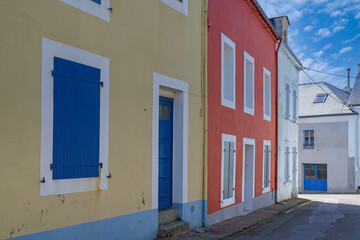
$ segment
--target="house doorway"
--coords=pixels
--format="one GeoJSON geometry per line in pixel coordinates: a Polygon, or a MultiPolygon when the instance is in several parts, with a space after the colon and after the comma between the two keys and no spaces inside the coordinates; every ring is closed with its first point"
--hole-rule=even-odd
{"type": "Polygon", "coordinates": [[[254,188],[254,173],[255,151],[255,141],[251,139],[244,139],[243,168],[243,192],[244,210],[245,214],[253,210],[254,188]]]}

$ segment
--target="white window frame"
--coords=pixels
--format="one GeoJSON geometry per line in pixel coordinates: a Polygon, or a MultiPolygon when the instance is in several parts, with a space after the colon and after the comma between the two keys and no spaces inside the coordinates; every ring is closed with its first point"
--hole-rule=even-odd
{"type": "Polygon", "coordinates": [[[166,4],[172,8],[186,16],[188,16],[188,0],[183,0],[183,2],[181,3],[177,0],[159,0],[162,2],[166,4]]]}
{"type": "Polygon", "coordinates": [[[232,135],[224,134],[222,134],[222,139],[221,158],[221,208],[228,206],[235,203],[235,193],[236,193],[235,189],[236,189],[235,185],[236,181],[235,182],[236,176],[236,136],[232,135]],[[234,170],[233,186],[234,190],[233,193],[233,197],[227,199],[223,199],[223,186],[224,180],[223,182],[224,162],[224,154],[223,149],[225,149],[224,141],[233,142],[234,144],[234,150],[235,148],[234,157],[234,170]]]}
{"type": "Polygon", "coordinates": [[[263,175],[262,182],[263,184],[262,188],[262,192],[263,194],[269,192],[270,192],[271,178],[271,141],[267,140],[264,140],[263,143],[263,175]],[[269,186],[265,188],[264,181],[265,163],[265,146],[269,146],[269,170],[268,168],[269,174],[269,186]]]}
{"type": "Polygon", "coordinates": [[[41,106],[41,143],[40,166],[40,179],[45,178],[45,182],[40,184],[40,196],[90,191],[94,191],[98,188],[104,190],[108,188],[107,176],[108,174],[108,149],[109,127],[109,59],[105,57],[77,48],[44,38],[42,38],[42,73],[41,106]],[[104,163],[99,178],[87,178],[65,179],[53,180],[50,165],[53,161],[53,82],[52,71],[54,68],[54,57],[58,57],[100,69],[100,81],[103,82],[103,87],[100,88],[100,132],[99,155],[99,162],[104,163]]]}
{"type": "Polygon", "coordinates": [[[264,67],[263,70],[263,106],[264,120],[271,121],[271,103],[272,105],[271,98],[271,72],[264,67]],[[266,114],[266,97],[265,99],[266,93],[266,75],[269,76],[270,85],[268,86],[270,87],[269,92],[270,103],[269,104],[269,115],[266,114]]]}
{"type": "Polygon", "coordinates": [[[224,106],[234,109],[236,109],[236,89],[235,91],[236,85],[236,46],[234,42],[224,34],[222,32],[221,34],[221,104],[224,106]],[[230,101],[225,98],[225,85],[224,87],[225,79],[225,61],[224,57],[225,51],[225,44],[226,44],[231,48],[232,48],[234,54],[233,61],[233,76],[234,76],[232,80],[233,92],[233,101],[230,101]]]}
{"type": "Polygon", "coordinates": [[[88,13],[100,18],[108,22],[110,21],[110,10],[109,12],[110,4],[110,0],[101,0],[101,4],[96,3],[91,0],[59,0],[81,10],[88,13]]]}
{"type": "Polygon", "coordinates": [[[255,63],[254,58],[245,51],[244,52],[244,112],[251,115],[254,115],[255,103],[254,97],[255,87],[255,63]],[[246,61],[250,61],[253,65],[253,70],[252,68],[253,73],[252,75],[253,77],[252,82],[253,86],[252,99],[253,103],[253,107],[252,109],[247,107],[246,104],[247,94],[248,94],[246,90],[246,61]]]}

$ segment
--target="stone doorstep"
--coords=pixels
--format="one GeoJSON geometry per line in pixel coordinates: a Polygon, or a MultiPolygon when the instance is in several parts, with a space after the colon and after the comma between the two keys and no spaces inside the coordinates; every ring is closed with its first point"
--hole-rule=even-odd
{"type": "Polygon", "coordinates": [[[179,221],[172,222],[159,226],[158,231],[157,239],[167,239],[169,238],[178,236],[183,235],[188,233],[190,224],[187,222],[181,220],[177,220],[179,221]]]}
{"type": "Polygon", "coordinates": [[[162,210],[159,211],[158,220],[158,224],[159,226],[176,221],[178,217],[178,209],[176,208],[171,208],[162,210]]]}

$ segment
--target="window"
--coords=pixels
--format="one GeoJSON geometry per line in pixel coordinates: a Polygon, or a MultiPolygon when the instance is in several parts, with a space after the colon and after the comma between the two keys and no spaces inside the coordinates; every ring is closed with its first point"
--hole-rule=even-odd
{"type": "Polygon", "coordinates": [[[43,38],[42,59],[42,85],[41,108],[41,138],[40,179],[44,178],[45,182],[40,183],[40,196],[89,191],[99,189],[107,189],[108,157],[108,141],[109,93],[109,59],[71,46],[43,38]]]}
{"type": "Polygon", "coordinates": [[[285,84],[285,119],[289,120],[290,118],[290,88],[289,84],[285,84]]]}
{"type": "Polygon", "coordinates": [[[174,9],[179,12],[185,15],[186,16],[188,16],[188,0],[159,0],[162,2],[166,4],[174,9]]]}
{"type": "Polygon", "coordinates": [[[244,53],[244,112],[249,114],[254,115],[254,58],[245,52],[244,53]]]}
{"type": "Polygon", "coordinates": [[[61,0],[61,1],[81,10],[88,13],[100,18],[104,20],[109,22],[110,20],[110,14],[109,10],[110,6],[110,0],[61,0]]]}
{"type": "Polygon", "coordinates": [[[236,154],[236,137],[231,135],[222,134],[222,158],[221,181],[221,208],[229,205],[235,203],[235,176],[236,154]]]}
{"type": "Polygon", "coordinates": [[[221,48],[222,52],[221,59],[221,69],[222,73],[221,82],[221,97],[222,105],[235,109],[235,43],[223,34],[221,34],[221,48]]]}
{"type": "Polygon", "coordinates": [[[303,133],[303,148],[306,149],[314,149],[314,130],[304,130],[303,133]]]}
{"type": "Polygon", "coordinates": [[[263,81],[264,92],[263,96],[264,100],[264,119],[270,121],[271,121],[271,74],[265,67],[263,70],[263,81]]]}
{"type": "Polygon", "coordinates": [[[328,94],[319,94],[315,97],[314,102],[315,103],[322,103],[326,101],[328,94]]]}
{"type": "Polygon", "coordinates": [[[270,191],[271,167],[271,145],[270,141],[264,140],[264,146],[263,165],[263,193],[268,192],[270,191]]]}
{"type": "Polygon", "coordinates": [[[296,123],[297,121],[297,94],[296,90],[293,90],[293,122],[296,123]]]}
{"type": "Polygon", "coordinates": [[[307,179],[315,179],[315,165],[313,164],[304,164],[304,178],[307,179]]]}
{"type": "Polygon", "coordinates": [[[285,158],[284,169],[285,183],[288,183],[290,180],[290,149],[289,147],[285,147],[285,158]]]}

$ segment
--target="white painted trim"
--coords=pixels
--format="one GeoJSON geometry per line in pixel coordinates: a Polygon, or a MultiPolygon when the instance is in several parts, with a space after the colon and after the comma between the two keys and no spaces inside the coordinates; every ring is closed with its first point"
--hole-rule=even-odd
{"type": "Polygon", "coordinates": [[[188,0],[183,0],[183,2],[181,3],[177,0],[159,0],[162,2],[166,4],[177,11],[185,15],[186,16],[188,16],[188,0]]]}
{"type": "Polygon", "coordinates": [[[98,187],[103,190],[108,188],[107,178],[108,170],[108,148],[109,126],[109,59],[102,56],[67,45],[44,38],[42,38],[42,84],[41,107],[41,143],[40,178],[45,177],[45,183],[40,183],[40,196],[71,193],[77,192],[94,191],[98,187]],[[53,80],[52,73],[54,62],[54,57],[58,57],[101,69],[101,80],[104,84],[100,91],[100,134],[99,159],[103,166],[101,173],[100,178],[87,178],[71,179],[53,180],[50,165],[52,162],[53,152],[53,80]]]}
{"type": "Polygon", "coordinates": [[[110,4],[110,0],[101,0],[101,4],[96,3],[90,0],[59,0],[81,10],[88,13],[100,18],[108,22],[110,21],[110,10],[109,12],[110,4]]]}
{"type": "Polygon", "coordinates": [[[262,186],[262,192],[263,194],[269,192],[270,192],[271,178],[271,141],[267,140],[264,140],[263,143],[263,169],[262,186]],[[269,178],[270,182],[268,187],[266,188],[264,188],[264,179],[265,157],[265,146],[269,146],[270,151],[269,156],[269,178]]]}
{"type": "Polygon", "coordinates": [[[271,89],[272,91],[271,84],[271,75],[270,71],[263,67],[263,108],[264,120],[271,121],[271,104],[272,106],[271,97],[271,89]],[[266,90],[265,86],[266,79],[266,75],[269,76],[270,84],[270,90],[269,88],[270,93],[269,94],[270,98],[269,111],[270,115],[267,115],[265,111],[266,101],[265,96],[266,90]]]}
{"type": "Polygon", "coordinates": [[[250,114],[250,115],[254,115],[255,103],[254,97],[255,85],[255,70],[254,72],[255,66],[255,62],[253,57],[246,52],[244,50],[244,112],[250,114]],[[251,62],[253,65],[253,70],[252,68],[253,74],[253,80],[252,78],[253,90],[252,95],[253,107],[252,109],[247,107],[246,104],[247,95],[246,86],[246,62],[247,60],[251,62]]]}
{"type": "Polygon", "coordinates": [[[232,135],[222,134],[222,140],[221,159],[221,208],[228,206],[235,203],[235,186],[236,180],[235,182],[236,176],[236,136],[232,135]],[[223,198],[223,187],[224,181],[223,183],[224,163],[224,151],[225,147],[224,143],[225,141],[232,142],[234,143],[234,147],[235,151],[234,156],[234,161],[233,186],[234,188],[233,193],[233,197],[226,199],[223,198]]]}
{"type": "Polygon", "coordinates": [[[236,90],[236,46],[234,42],[221,32],[221,104],[224,106],[234,109],[236,109],[236,93],[235,88],[236,90]],[[227,44],[233,51],[233,74],[234,78],[232,79],[233,91],[233,101],[232,101],[225,99],[225,89],[224,85],[225,77],[224,58],[225,50],[224,52],[225,44],[227,44]]]}
{"type": "Polygon", "coordinates": [[[152,128],[152,209],[158,209],[158,144],[159,122],[159,94],[161,86],[176,90],[174,101],[174,112],[173,139],[174,137],[173,146],[173,203],[186,203],[188,200],[188,83],[180,80],[157,73],[153,73],[153,105],[152,128]]]}
{"type": "Polygon", "coordinates": [[[242,202],[244,202],[244,192],[245,170],[245,145],[253,145],[254,147],[253,165],[253,199],[255,196],[255,158],[256,152],[255,139],[245,138],[243,138],[243,165],[242,182],[242,202]]]}

